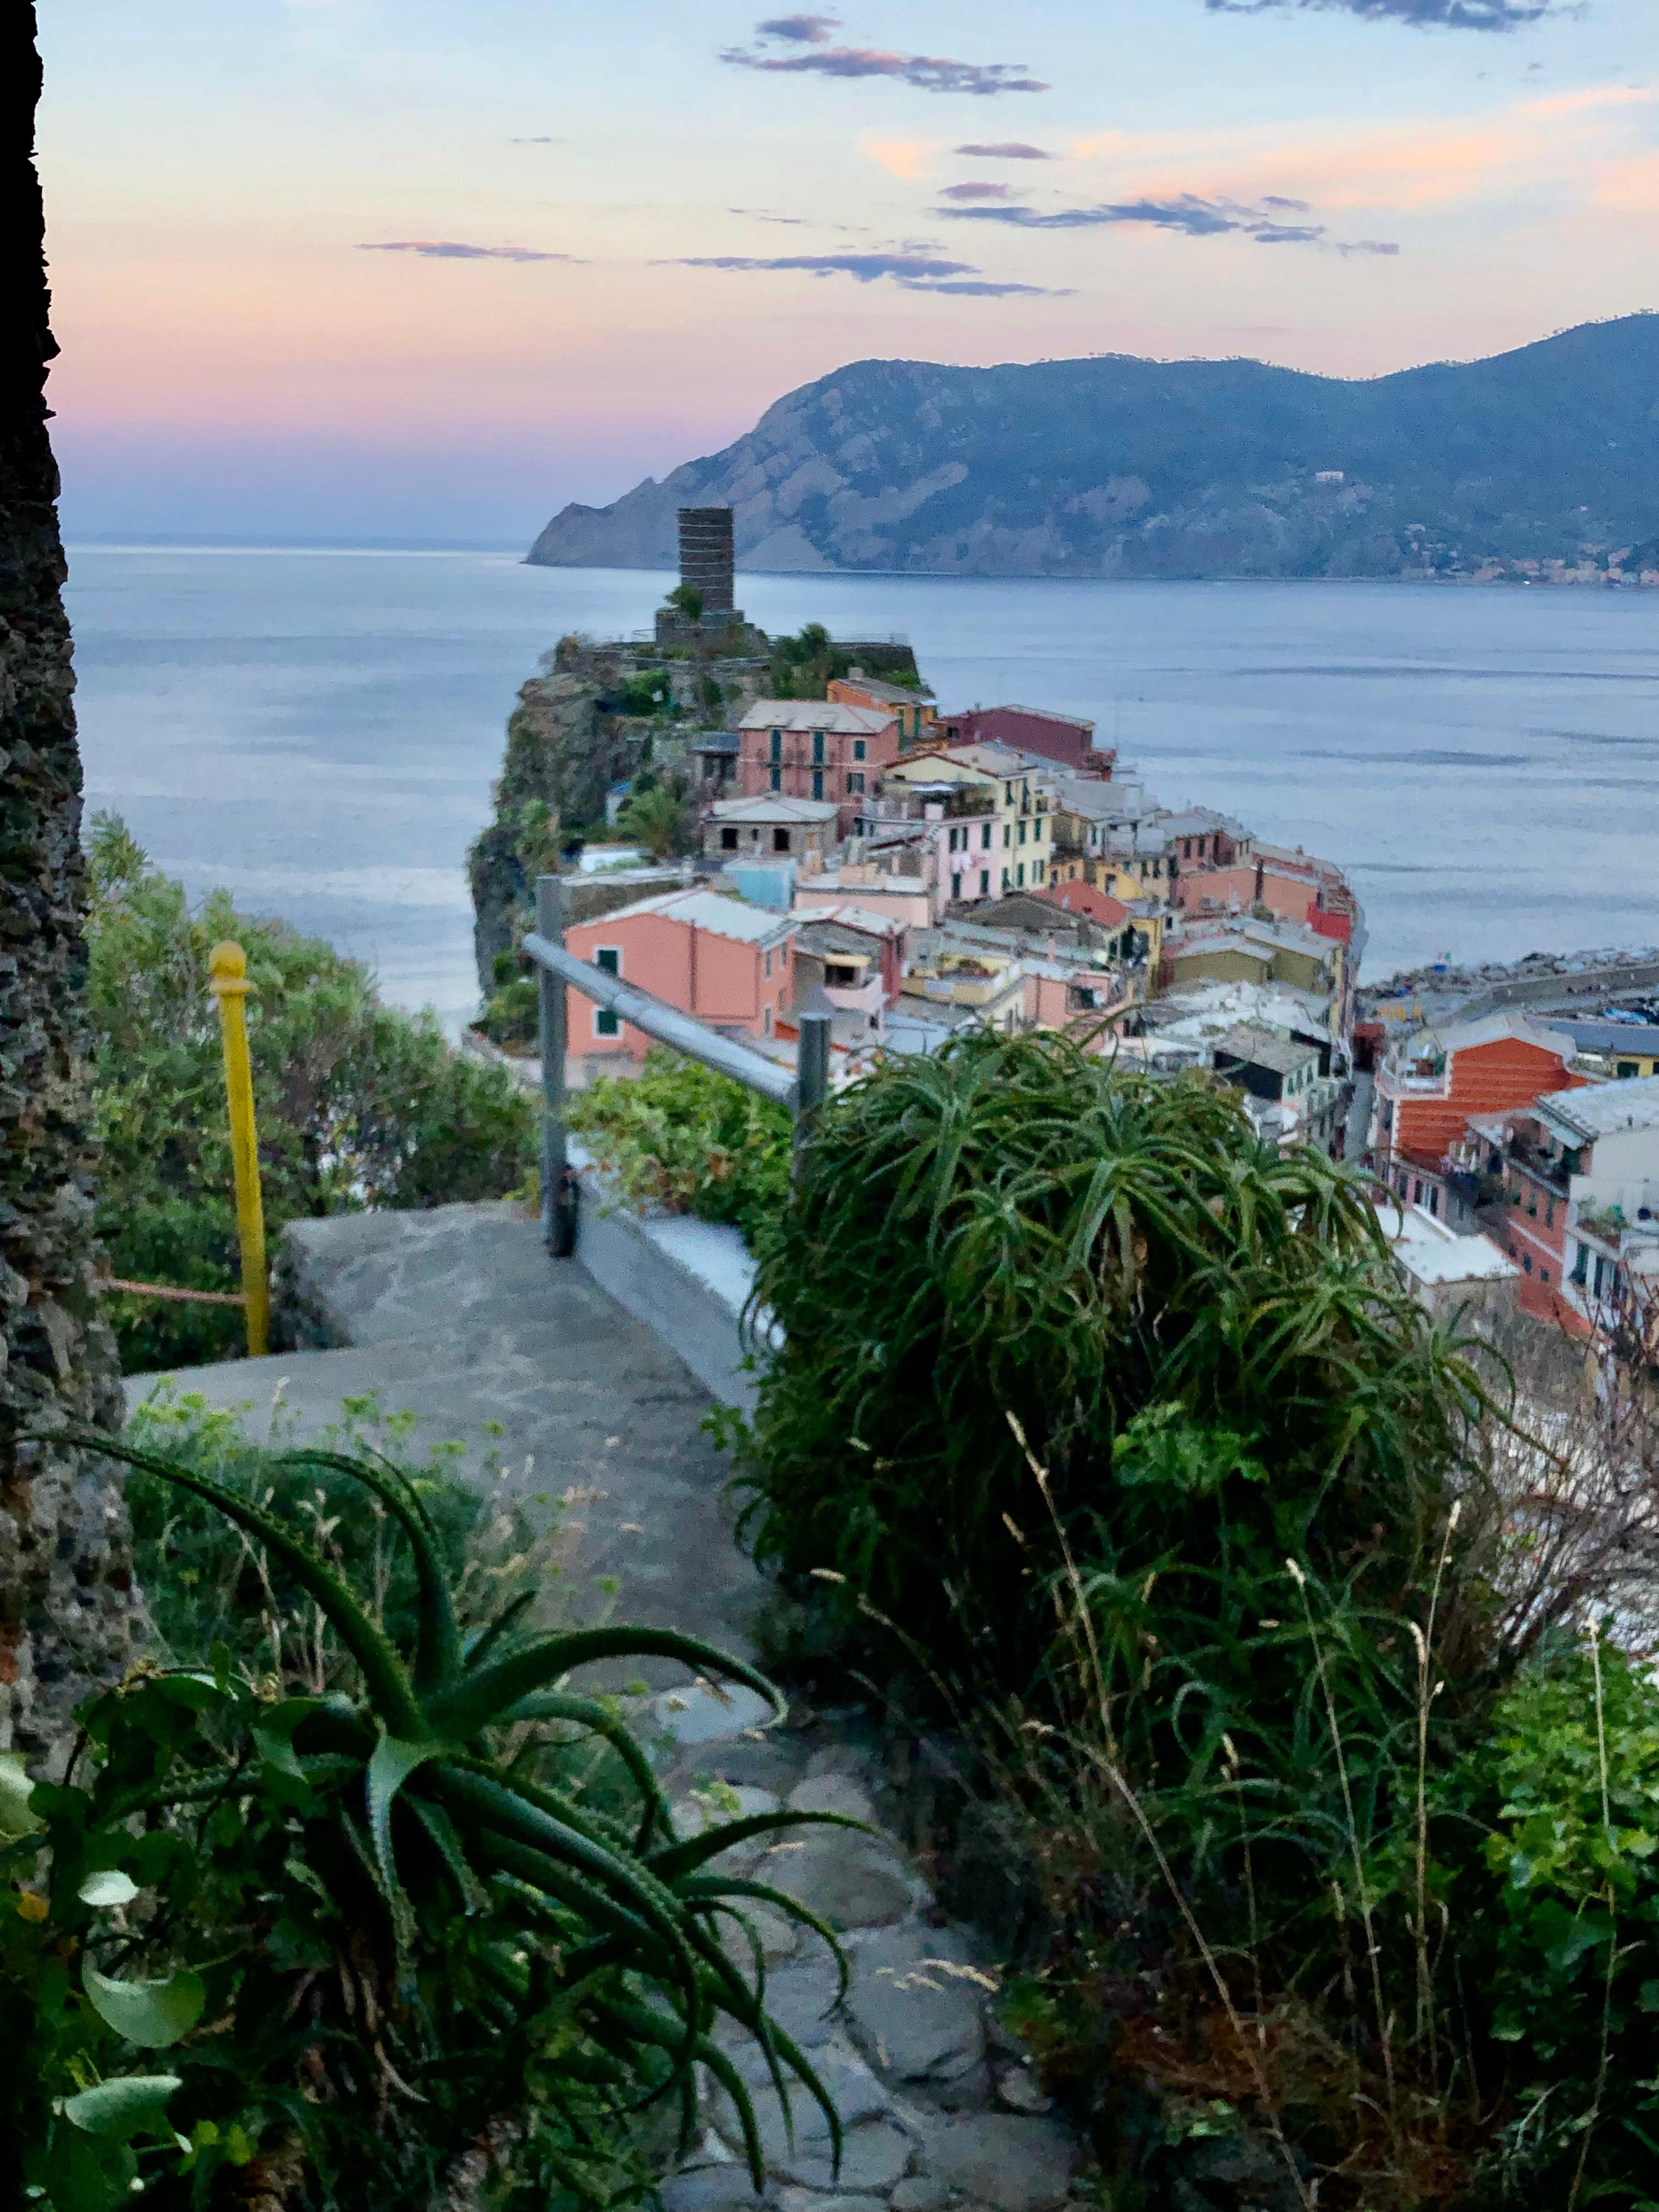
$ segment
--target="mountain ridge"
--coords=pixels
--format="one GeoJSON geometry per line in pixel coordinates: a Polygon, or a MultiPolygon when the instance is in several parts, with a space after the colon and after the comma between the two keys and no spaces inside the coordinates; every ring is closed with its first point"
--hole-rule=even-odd
{"type": "Polygon", "coordinates": [[[1572,562],[1659,534],[1659,313],[1642,313],[1571,329],[1474,362],[1436,362],[1364,380],[1340,380],[1243,358],[1159,362],[1122,354],[969,369],[923,362],[868,360],[848,364],[783,395],[731,445],[637,485],[606,507],[568,504],[542,531],[526,558],[535,565],[672,568],[678,505],[732,504],[740,567],[792,572],[1186,577],[1472,574],[1484,563],[1572,562]]]}

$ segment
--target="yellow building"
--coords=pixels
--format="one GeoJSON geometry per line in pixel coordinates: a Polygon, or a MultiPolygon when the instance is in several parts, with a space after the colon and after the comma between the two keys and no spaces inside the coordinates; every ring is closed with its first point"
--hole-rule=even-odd
{"type": "Polygon", "coordinates": [[[884,772],[883,791],[945,783],[984,786],[992,790],[996,854],[1002,890],[1043,888],[1049,881],[1054,850],[1054,813],[1050,781],[1033,771],[1020,754],[993,743],[908,754],[884,772]]]}

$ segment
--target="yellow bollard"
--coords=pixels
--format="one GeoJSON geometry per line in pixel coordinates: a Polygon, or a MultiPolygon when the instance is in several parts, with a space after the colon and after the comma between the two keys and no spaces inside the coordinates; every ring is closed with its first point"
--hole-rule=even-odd
{"type": "Polygon", "coordinates": [[[245,951],[232,940],[216,944],[210,955],[210,989],[218,1001],[231,1137],[248,1351],[250,1357],[263,1357],[268,1346],[268,1291],[264,1236],[250,1061],[243,1002],[249,990],[245,951]]]}

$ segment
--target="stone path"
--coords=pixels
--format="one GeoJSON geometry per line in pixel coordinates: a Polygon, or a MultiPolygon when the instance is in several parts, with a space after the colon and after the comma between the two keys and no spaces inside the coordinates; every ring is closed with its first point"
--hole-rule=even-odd
{"type": "MultiPolygon", "coordinates": [[[[699,1429],[708,1395],[686,1369],[574,1263],[548,1261],[535,1224],[507,1204],[337,1218],[290,1229],[278,1273],[280,1299],[308,1349],[179,1372],[173,1381],[217,1406],[249,1408],[255,1435],[281,1380],[287,1434],[312,1437],[339,1419],[342,1398],[375,1394],[385,1409],[416,1414],[416,1446],[458,1440],[476,1467],[492,1449],[533,1489],[582,1494],[577,1575],[615,1577],[614,1618],[680,1626],[748,1655],[764,1586],[732,1541],[724,1462],[699,1429]]],[[[756,1730],[758,1699],[664,1688],[656,1711],[669,1738],[665,1774],[687,1833],[708,1816],[788,1806],[852,1814],[878,1832],[867,1837],[829,1828],[744,1854],[743,1869],[803,1899],[844,1936],[852,1973],[847,2001],[838,2004],[836,1966],[822,1940],[763,1907],[752,1915],[764,1951],[769,2007],[818,2064],[848,2130],[840,2176],[832,2173],[826,2123],[804,2092],[793,2097],[793,2140],[753,2045],[734,2035],[731,2055],[752,2087],[769,2166],[764,2197],[752,2193],[735,2121],[721,2092],[708,2094],[699,2151],[663,2188],[665,2212],[939,2212],[954,2206],[1041,2212],[1066,2198],[1079,2154],[1014,2044],[992,2016],[997,1976],[967,1931],[949,1925],[884,1816],[878,1759],[861,1718],[793,1714],[784,1729],[756,1730]]],[[[126,1387],[135,1403],[158,1378],[133,1377],[126,1387]]],[[[661,1684],[678,1670],[629,1667],[661,1684]]]]}
{"type": "MultiPolygon", "coordinates": [[[[762,2203],[775,2211],[939,2212],[951,2206],[995,2208],[995,2212],[1043,2212],[1068,2197],[1079,2159],[1071,2131],[1054,2116],[1018,2045],[994,2020],[999,1976],[968,1933],[948,1923],[915,1867],[884,1826],[878,1769],[856,1723],[822,1719],[757,1738],[738,1730],[683,1751],[674,1771],[681,1832],[693,1833],[708,1819],[779,1808],[847,1814],[877,1830],[866,1837],[827,1827],[767,1849],[763,1841],[716,1862],[799,1898],[842,1933],[850,1969],[847,1998],[839,2002],[836,1964],[821,1938],[763,1905],[749,1913],[765,1960],[768,2008],[810,2056],[835,2101],[846,2132],[839,2175],[832,2170],[828,2124],[803,2091],[792,2093],[793,2136],[758,2050],[737,2030],[720,2037],[752,2094],[769,2173],[762,2203]]],[[[749,2212],[757,2204],[743,2155],[741,2128],[724,2090],[705,2084],[703,2137],[696,2153],[662,2187],[664,2212],[749,2212]]],[[[733,1929],[734,1954],[746,1965],[752,1956],[747,1939],[733,1929]]]]}

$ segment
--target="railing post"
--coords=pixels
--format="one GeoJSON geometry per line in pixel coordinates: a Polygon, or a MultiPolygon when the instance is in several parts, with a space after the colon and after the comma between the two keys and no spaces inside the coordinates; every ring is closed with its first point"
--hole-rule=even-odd
{"type": "Polygon", "coordinates": [[[828,1096],[832,1015],[829,1011],[805,1011],[798,1015],[797,1077],[794,1097],[794,1140],[797,1162],[814,1115],[828,1096]]]}
{"type": "Polygon", "coordinates": [[[249,992],[246,956],[240,944],[228,940],[215,945],[210,954],[210,989],[218,1004],[226,1082],[248,1353],[251,1358],[264,1357],[268,1349],[268,1275],[255,1117],[244,1001],[249,992]]]}
{"type": "MultiPolygon", "coordinates": [[[[550,1254],[568,1258],[574,1250],[576,1194],[566,1151],[565,1103],[568,1036],[568,987],[562,978],[538,963],[538,1038],[542,1073],[543,1109],[541,1152],[542,1222],[550,1254]]],[[[562,948],[564,925],[564,888],[560,876],[543,873],[536,880],[536,916],[538,934],[562,948]]]]}

